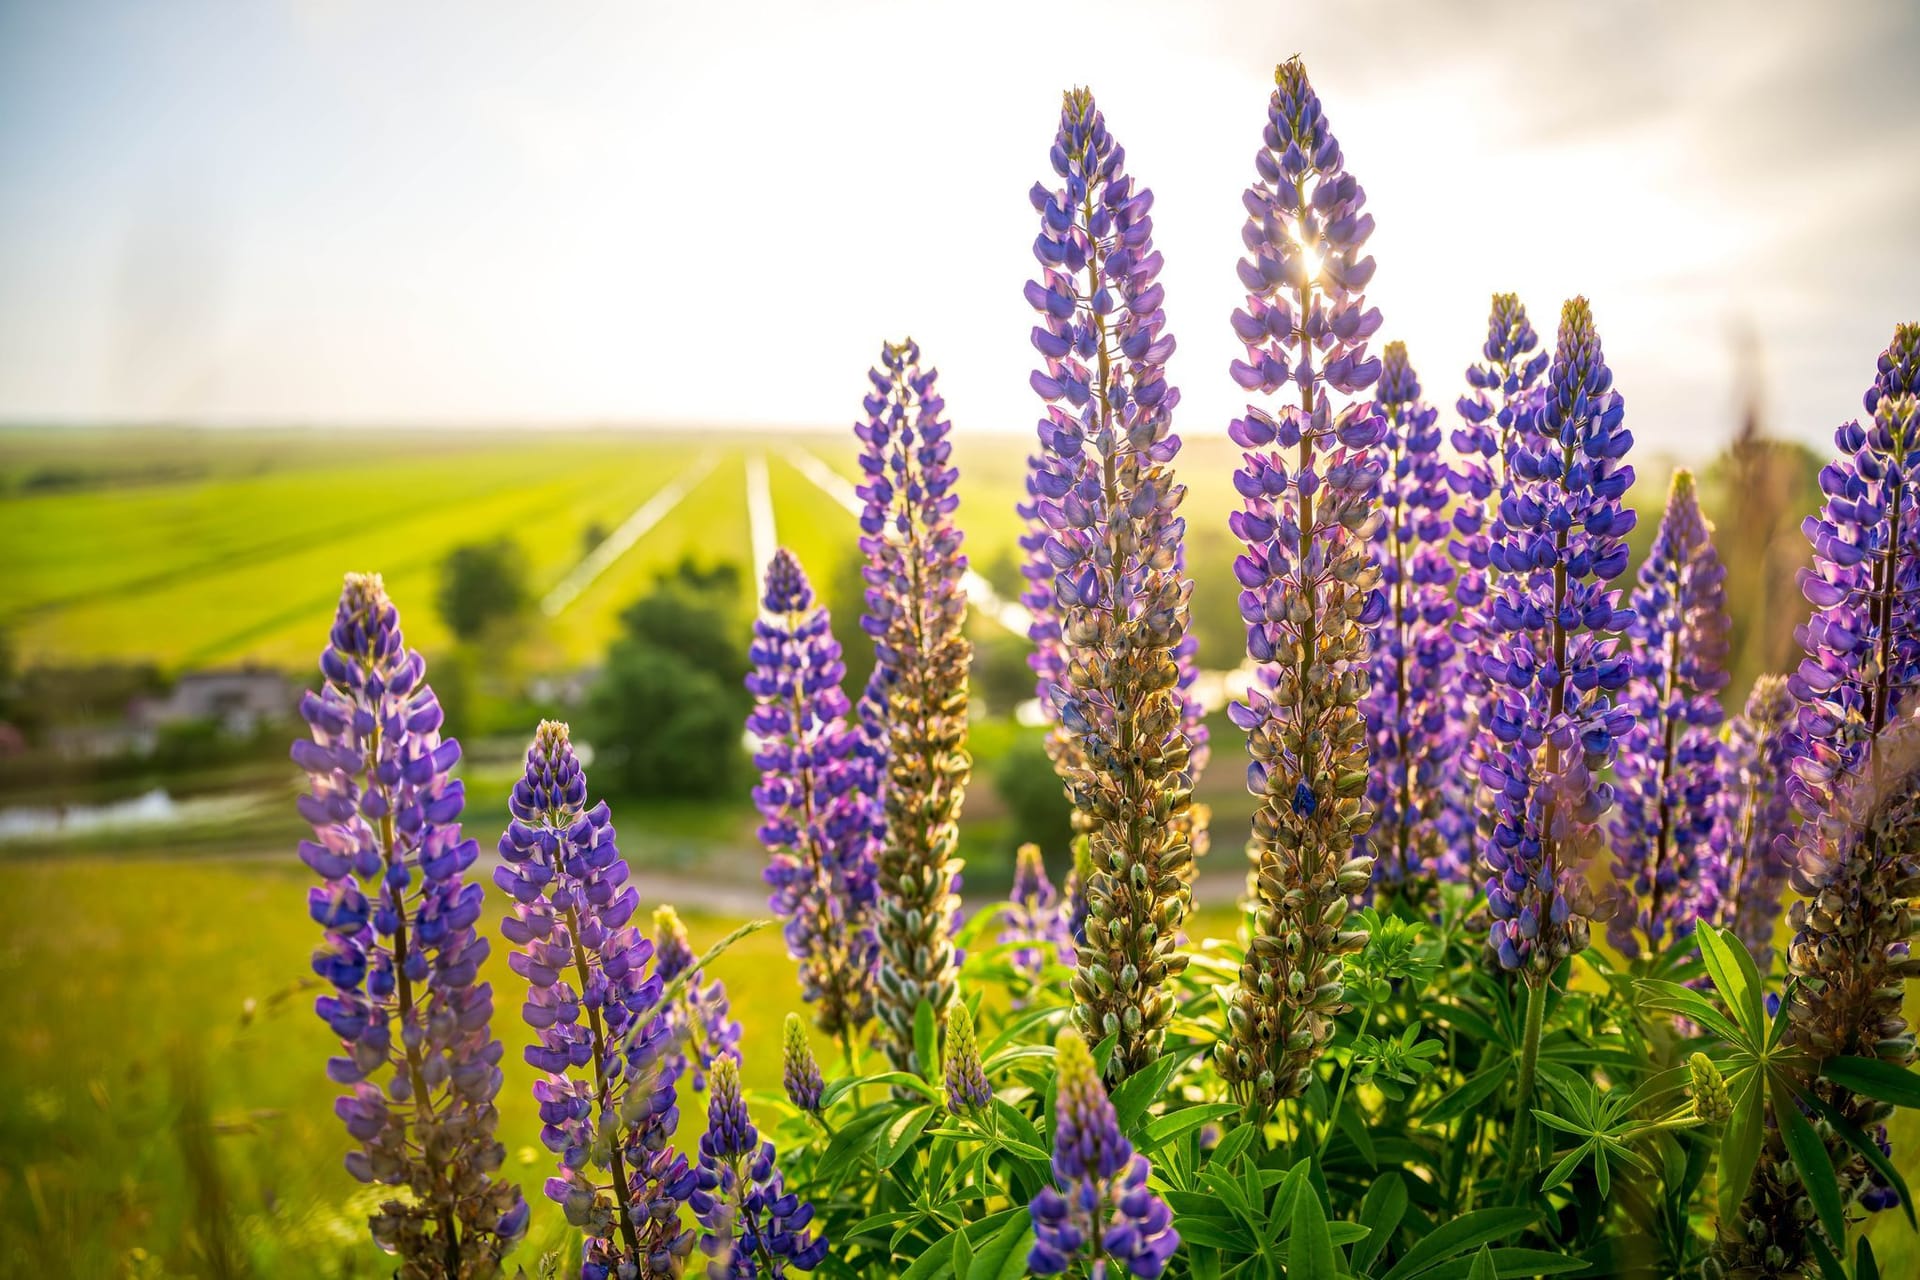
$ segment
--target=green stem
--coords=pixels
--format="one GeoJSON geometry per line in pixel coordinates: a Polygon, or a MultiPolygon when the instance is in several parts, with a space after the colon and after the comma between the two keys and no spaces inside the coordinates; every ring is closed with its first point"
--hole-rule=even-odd
{"type": "Polygon", "coordinates": [[[1544,1014],[1546,979],[1529,983],[1520,1064],[1516,1110],[1510,1140],[1509,1160],[1506,1179],[1509,1197],[1520,1189],[1531,1167],[1534,1125],[1531,1110],[1544,1014]]]}
{"type": "MultiPolygon", "coordinates": [[[[1348,1059],[1342,1074],[1316,1154],[1317,1160],[1323,1162],[1332,1135],[1336,1128],[1346,1092],[1354,1071],[1355,1049],[1350,1047],[1348,1059]]],[[[1363,1034],[1370,1028],[1375,1006],[1370,1002],[1363,1011],[1356,1035],[1363,1034]]]]}

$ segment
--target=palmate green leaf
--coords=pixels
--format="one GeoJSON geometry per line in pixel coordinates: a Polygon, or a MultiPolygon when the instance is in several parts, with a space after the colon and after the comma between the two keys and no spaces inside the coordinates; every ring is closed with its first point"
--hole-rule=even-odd
{"type": "Polygon", "coordinates": [[[1351,1257],[1352,1268],[1358,1272],[1365,1272],[1385,1249],[1405,1214],[1410,1201],[1404,1179],[1398,1173],[1388,1173],[1375,1181],[1368,1189],[1361,1204],[1359,1222],[1368,1229],[1368,1236],[1354,1247],[1351,1257]]]}
{"type": "Polygon", "coordinates": [[[1480,1246],[1513,1235],[1534,1221],[1537,1212],[1530,1207],[1517,1206],[1477,1210],[1460,1216],[1434,1230],[1414,1245],[1381,1280],[1410,1280],[1417,1276],[1424,1277],[1429,1270],[1444,1261],[1464,1255],[1480,1246]]]}
{"type": "Polygon", "coordinates": [[[1678,984],[1659,979],[1641,979],[1637,984],[1642,993],[1642,1004],[1646,1007],[1683,1016],[1708,1030],[1729,1044],[1744,1048],[1757,1055],[1765,1046],[1764,1029],[1760,1039],[1754,1040],[1701,994],[1678,984]]]}
{"type": "Polygon", "coordinates": [[[845,1171],[878,1140],[880,1132],[896,1114],[892,1108],[877,1106],[852,1120],[835,1134],[821,1157],[819,1167],[823,1170],[835,1169],[845,1171]]]}
{"type": "Polygon", "coordinates": [[[1168,1143],[1239,1112],[1241,1107],[1228,1103],[1206,1103],[1186,1106],[1150,1121],[1145,1127],[1142,1140],[1135,1144],[1140,1153],[1150,1155],[1168,1143]]]}
{"type": "Polygon", "coordinates": [[[1745,1194],[1758,1158],[1764,1134],[1765,1094],[1761,1070],[1751,1067],[1729,1083],[1732,1111],[1723,1133],[1720,1150],[1718,1207],[1723,1220],[1732,1221],[1745,1194]]]}
{"type": "Polygon", "coordinates": [[[1833,1240],[1845,1240],[1845,1214],[1842,1197],[1831,1158],[1819,1136],[1802,1113],[1796,1093],[1784,1076],[1776,1073],[1770,1077],[1770,1091],[1774,1117],[1807,1195],[1813,1204],[1822,1226],[1833,1240]]]}
{"type": "Polygon", "coordinates": [[[1764,1006],[1763,982],[1745,945],[1729,931],[1702,922],[1695,930],[1696,941],[1715,986],[1741,1027],[1756,1046],[1764,1047],[1767,1043],[1769,1020],[1764,1006]]]}
{"type": "Polygon", "coordinates": [[[913,1149],[925,1129],[936,1113],[936,1106],[926,1104],[897,1115],[880,1132],[877,1147],[877,1165],[882,1170],[889,1169],[913,1149]]]}
{"type": "Polygon", "coordinates": [[[1317,1195],[1302,1176],[1294,1199],[1288,1255],[1288,1280],[1337,1280],[1339,1273],[1325,1211],[1317,1195]]]}
{"type": "Polygon", "coordinates": [[[1110,1095],[1120,1130],[1131,1138],[1135,1136],[1135,1128],[1155,1101],[1160,1100],[1171,1077],[1191,1054],[1191,1049],[1164,1052],[1152,1062],[1126,1079],[1110,1095]]]}
{"type": "Polygon", "coordinates": [[[953,1275],[957,1241],[964,1236],[967,1255],[970,1259],[980,1244],[990,1239],[1017,1215],[1023,1219],[1028,1218],[1029,1210],[1024,1205],[991,1214],[952,1232],[953,1240],[936,1242],[925,1250],[900,1276],[900,1280],[930,1280],[953,1275]]]}
{"type": "Polygon", "coordinates": [[[1828,1079],[1857,1094],[1901,1107],[1920,1107],[1920,1074],[1899,1065],[1874,1058],[1859,1056],[1834,1058],[1825,1064],[1822,1073],[1828,1079]]]}
{"type": "Polygon", "coordinates": [[[896,1087],[914,1092],[930,1100],[940,1100],[940,1091],[918,1076],[909,1073],[888,1071],[860,1077],[843,1077],[828,1083],[822,1093],[822,1109],[828,1109],[853,1089],[868,1086],[896,1087]]]}

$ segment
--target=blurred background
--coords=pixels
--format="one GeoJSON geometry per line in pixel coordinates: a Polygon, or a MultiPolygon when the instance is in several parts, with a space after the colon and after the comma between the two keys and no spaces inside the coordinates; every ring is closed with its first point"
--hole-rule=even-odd
{"type": "MultiPolygon", "coordinates": [[[[860,632],[852,423],[881,339],[913,334],[940,369],[953,420],[973,584],[975,778],[963,828],[971,896],[1002,892],[1016,843],[1031,838],[1064,870],[1067,811],[1041,751],[1020,612],[1015,509],[1037,404],[1028,388],[1032,210],[1066,86],[1091,85],[1154,205],[1176,354],[1195,627],[1216,703],[1242,661],[1230,538],[1237,239],[1274,63],[1301,52],[1378,223],[1374,299],[1443,408],[1463,390],[1493,290],[1519,290],[1548,342],[1563,297],[1590,296],[1635,431],[1643,551],[1675,465],[1697,468],[1730,572],[1737,706],[1755,674],[1795,663],[1801,533],[1835,426],[1855,414],[1876,353],[1920,299],[1920,18],[1911,4],[1446,3],[1103,5],[1089,13],[1008,5],[175,3],[0,4],[0,845],[14,909],[0,937],[0,1015],[13,1046],[0,1070],[0,1274],[161,1275],[377,1274],[320,1067],[328,1039],[298,987],[311,946],[287,744],[346,570],[381,571],[466,751],[469,831],[490,848],[531,729],[543,715],[573,722],[648,902],[676,902],[702,944],[761,907],[742,681],[757,576],[776,545],[794,549],[832,610],[856,688],[872,660],[860,632]]],[[[1216,816],[1200,901],[1228,931],[1248,813],[1239,734],[1216,716],[1214,763],[1197,788],[1216,816]]],[[[750,1018],[773,1026],[795,998],[777,939],[759,934],[722,973],[750,1018]]],[[[531,1188],[545,1175],[517,1052],[509,1053],[509,1140],[531,1188]]]]}

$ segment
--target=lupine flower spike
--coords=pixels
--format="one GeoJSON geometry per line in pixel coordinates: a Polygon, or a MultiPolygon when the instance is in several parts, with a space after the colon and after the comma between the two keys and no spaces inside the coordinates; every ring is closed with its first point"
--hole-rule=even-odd
{"type": "Polygon", "coordinates": [[[955,1115],[980,1114],[992,1104],[993,1094],[981,1062],[972,1014],[964,1000],[956,1000],[948,1015],[943,1067],[947,1109],[955,1115]]]}
{"type": "MultiPolygon", "coordinates": [[[[1023,944],[1011,956],[1013,968],[1031,983],[1037,980],[1047,964],[1056,963],[1071,966],[1077,963],[1069,922],[1070,905],[1048,878],[1039,846],[1029,843],[1019,847],[1005,926],[999,936],[999,942],[1023,944]]],[[[1016,1008],[1024,1002],[1019,995],[1015,995],[1016,1008]]]]}
{"type": "Polygon", "coordinates": [[[715,1280],[763,1280],[785,1276],[789,1270],[810,1271],[827,1255],[828,1240],[809,1231],[814,1206],[785,1191],[773,1143],[762,1141],[742,1098],[737,1058],[730,1053],[715,1062],[707,1131],[700,1140],[695,1189],[689,1201],[703,1229],[699,1247],[710,1260],[706,1273],[715,1280]]]}
{"type": "Polygon", "coordinates": [[[1230,522],[1246,550],[1234,563],[1251,656],[1262,683],[1229,713],[1248,736],[1248,788],[1258,799],[1250,845],[1256,901],[1250,942],[1216,1064],[1237,1095],[1256,1113],[1302,1092],[1346,1002],[1340,975],[1342,957],[1364,946],[1366,933],[1348,927],[1347,900],[1370,884],[1373,864],[1354,844],[1369,828],[1366,724],[1359,705],[1366,688],[1367,627],[1384,615],[1385,601],[1368,544],[1378,514],[1379,444],[1386,428],[1363,393],[1380,375],[1366,345],[1381,319],[1361,295],[1375,268],[1364,247],[1374,222],[1298,59],[1278,67],[1254,184],[1244,193],[1246,255],[1238,267],[1249,301],[1232,319],[1248,357],[1232,364],[1234,380],[1250,393],[1297,395],[1297,401],[1249,409],[1228,431],[1245,452],[1234,482],[1244,502],[1230,522]]]}
{"type": "MultiPolygon", "coordinates": [[[[1788,785],[1801,825],[1790,839],[1792,888],[1803,897],[1791,907],[1787,1044],[1797,1051],[1803,1082],[1856,1126],[1873,1133],[1891,1109],[1819,1077],[1821,1067],[1836,1056],[1862,1055],[1905,1067],[1915,1058],[1914,1039],[1902,1011],[1906,981],[1920,975],[1920,959],[1912,955],[1913,902],[1920,879],[1920,698],[1920,378],[1920,323],[1898,326],[1865,399],[1869,423],[1849,422],[1836,433],[1839,456],[1820,473],[1825,505],[1805,522],[1815,562],[1800,584],[1814,611],[1800,634],[1807,656],[1788,684],[1799,704],[1793,736],[1794,771],[1788,785]]],[[[1801,1275],[1814,1226],[1795,1213],[1800,1180],[1777,1136],[1764,1149],[1739,1213],[1719,1225],[1719,1260],[1731,1274],[1801,1275]]],[[[1829,1137],[1829,1148],[1843,1186],[1869,1211],[1895,1202],[1852,1149],[1829,1137]]]]}
{"type": "Polygon", "coordinates": [[[1453,714],[1457,668],[1452,630],[1454,567],[1444,551],[1449,469],[1438,454],[1442,437],[1437,411],[1426,404],[1403,342],[1385,346],[1374,409],[1386,424],[1382,502],[1386,513],[1374,531],[1373,549],[1389,604],[1375,627],[1368,690],[1363,703],[1372,750],[1367,795],[1378,817],[1358,847],[1373,857],[1375,885],[1382,896],[1424,902],[1450,853],[1451,811],[1444,779],[1457,768],[1460,728],[1453,714]]]}
{"type": "Polygon", "coordinates": [[[1450,771],[1449,803],[1454,812],[1449,834],[1457,852],[1440,870],[1446,878],[1463,879],[1475,872],[1493,833],[1493,811],[1479,801],[1481,772],[1500,748],[1482,711],[1491,685],[1483,668],[1483,657],[1492,655],[1493,643],[1503,632],[1491,616],[1491,603],[1499,597],[1499,571],[1488,558],[1492,529],[1506,533],[1498,512],[1515,490],[1511,465],[1515,446],[1531,414],[1539,412],[1542,396],[1540,380],[1550,364],[1520,300],[1514,294],[1495,294],[1492,301],[1482,363],[1469,366],[1465,376],[1471,390],[1455,402],[1462,425],[1453,432],[1452,445],[1459,458],[1450,480],[1457,499],[1450,518],[1455,534],[1448,548],[1458,568],[1454,630],[1459,656],[1453,704],[1458,740],[1465,744],[1467,767],[1450,771]]]}
{"type": "Polygon", "coordinates": [[[1180,573],[1184,521],[1176,513],[1185,493],[1171,471],[1180,443],[1170,424],[1180,396],[1166,381],[1165,363],[1176,345],[1165,327],[1160,254],[1152,247],[1151,191],[1136,187],[1090,93],[1067,92],[1051,159],[1060,187],[1035,184],[1030,196],[1043,225],[1033,248],[1043,270],[1025,291],[1041,320],[1031,333],[1043,364],[1029,380],[1047,406],[1031,477],[1034,514],[1047,531],[1042,551],[1052,569],[1051,598],[1065,666],[1044,693],[1077,751],[1063,762],[1068,793],[1087,821],[1091,873],[1086,884],[1089,913],[1074,986],[1076,1017],[1089,1036],[1118,1035],[1108,1074],[1116,1080],[1153,1061],[1173,1009],[1166,982],[1184,968],[1176,937],[1190,905],[1192,783],[1178,653],[1186,638],[1190,584],[1180,573]]]}
{"type": "Polygon", "coordinates": [[[1721,789],[1717,799],[1715,844],[1724,858],[1714,910],[1717,925],[1731,929],[1746,946],[1762,974],[1770,972],[1775,928],[1788,875],[1789,836],[1795,825],[1789,787],[1793,758],[1791,733],[1796,704],[1785,677],[1764,674],[1757,679],[1742,713],[1727,726],[1721,748],[1721,789]]]}
{"type": "Polygon", "coordinates": [[[1725,610],[1724,573],[1700,507],[1690,471],[1675,471],[1666,510],[1630,601],[1630,679],[1621,702],[1634,718],[1620,746],[1615,788],[1618,804],[1613,823],[1614,873],[1620,902],[1609,925],[1609,941],[1624,955],[1657,954],[1671,939],[1689,937],[1698,918],[1713,915],[1722,873],[1722,851],[1715,847],[1715,821],[1721,778],[1717,729],[1724,716],[1718,696],[1726,684],[1730,621],[1725,610]]]}
{"type": "Polygon", "coordinates": [[[486,891],[462,878],[479,851],[459,830],[465,790],[449,773],[460,756],[457,742],[440,736],[443,712],[425,678],[425,661],[405,645],[397,613],[378,575],[348,574],[327,648],[319,660],[324,683],[299,704],[312,736],[294,743],[291,754],[312,780],[298,807],[314,834],[299,845],[300,857],[324,882],[308,892],[310,915],[326,932],[312,967],[332,989],[315,1007],[342,1044],[342,1056],[329,1060],[328,1076],[350,1090],[334,1108],[360,1147],[345,1162],[360,1181],[406,1189],[369,1220],[375,1242],[401,1259],[401,1280],[491,1275],[504,1251],[525,1232],[529,1210],[516,1185],[498,1175],[505,1151],[495,1137],[503,1045],[491,1035],[492,988],[476,979],[489,945],[476,931],[486,891]]]}
{"type": "Polygon", "coordinates": [[[731,1017],[729,1000],[722,980],[705,981],[703,972],[694,967],[696,959],[684,925],[671,905],[655,908],[654,935],[657,942],[656,971],[663,983],[670,983],[684,974],[688,974],[677,995],[668,1002],[664,1015],[671,1034],[665,1057],[667,1078],[674,1080],[687,1076],[694,1091],[705,1091],[714,1062],[723,1055],[737,1053],[742,1033],[739,1022],[731,1017]]]}
{"type": "Polygon", "coordinates": [[[1541,410],[1520,424],[1511,461],[1515,491],[1503,500],[1488,548],[1499,586],[1487,609],[1498,634],[1481,660],[1490,685],[1488,729],[1497,745],[1480,778],[1497,817],[1486,857],[1491,946],[1500,964],[1540,987],[1562,960],[1587,946],[1590,919],[1606,909],[1588,887],[1583,866],[1599,842],[1595,824],[1612,803],[1611,787],[1599,778],[1631,723],[1631,712],[1610,700],[1631,675],[1616,635],[1633,621],[1608,585],[1626,566],[1634,512],[1621,504],[1634,472],[1623,460],[1633,441],[1585,299],[1574,299],[1564,307],[1548,388],[1541,410]]]}
{"type": "Polygon", "coordinates": [[[542,722],[509,799],[510,823],[498,846],[503,861],[494,879],[516,902],[501,932],[521,948],[510,957],[512,969],[530,982],[524,1017],[538,1034],[525,1059],[545,1075],[533,1086],[543,1123],[542,1140],[559,1157],[560,1173],[547,1181],[546,1192],[587,1235],[581,1278],[676,1276],[694,1241],[680,1221],[680,1208],[694,1185],[688,1163],[671,1145],[679,1116],[674,1080],[664,1067],[672,1033],[659,1008],[663,981],[653,968],[653,946],[630,921],[639,904],[605,802],[587,807],[587,782],[563,724],[542,722]]]}
{"type": "Polygon", "coordinates": [[[804,1024],[797,1014],[788,1013],[784,1026],[783,1067],[783,1086],[790,1102],[801,1111],[810,1114],[818,1114],[821,1108],[824,1081],[804,1024]]]}
{"type": "Polygon", "coordinates": [[[785,923],[785,940],[799,967],[802,997],[816,1006],[816,1019],[823,1032],[847,1041],[870,1019],[879,946],[874,924],[878,894],[874,861],[873,802],[863,793],[859,730],[846,724],[849,706],[841,685],[846,673],[826,609],[818,605],[800,565],[784,547],[772,557],[750,654],[754,667],[746,682],[757,703],[746,724],[757,745],[755,760],[762,779],[753,796],[764,820],[758,832],[771,857],[764,877],[773,889],[771,908],[785,923]]]}
{"type": "Polygon", "coordinates": [[[1057,1091],[1052,1165],[1055,1185],[1041,1188],[1029,1205],[1036,1238],[1028,1257],[1028,1270],[1035,1275],[1062,1275],[1083,1261],[1090,1277],[1130,1276],[1160,1277],[1180,1243],[1167,1203],[1147,1186],[1150,1168],[1147,1158],[1136,1153],[1119,1128],[1116,1114],[1083,1038],[1071,1029],[1062,1032],[1057,1047],[1057,1091]]]}
{"type": "Polygon", "coordinates": [[[894,1067],[915,1072],[914,1026],[917,1007],[924,1001],[942,1018],[955,994],[956,959],[951,937],[961,864],[957,857],[958,821],[971,764],[966,749],[967,675],[972,650],[963,633],[966,611],[962,534],[954,524],[956,472],[934,369],[921,367],[919,347],[910,340],[885,346],[863,406],[868,416],[855,430],[862,446],[861,524],[867,611],[861,622],[876,644],[876,681],[885,703],[862,715],[885,716],[885,833],[879,857],[881,955],[875,1008],[886,1030],[883,1044],[894,1067]]]}

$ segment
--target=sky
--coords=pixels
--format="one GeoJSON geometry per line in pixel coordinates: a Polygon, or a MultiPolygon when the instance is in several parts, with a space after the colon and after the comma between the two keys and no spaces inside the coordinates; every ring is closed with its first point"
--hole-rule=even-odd
{"type": "Polygon", "coordinates": [[[1685,458],[1713,452],[1737,418],[1740,353],[1751,351],[1772,430],[1818,445],[1853,415],[1894,322],[1920,319],[1920,8],[1908,0],[1561,3],[1557,0],[1024,4],[658,2],[517,4],[179,0],[133,5],[0,1],[0,421],[359,424],[576,423],[838,427],[852,421],[881,340],[911,333],[939,368],[957,430],[1029,432],[1037,415],[1023,282],[1037,273],[1028,189],[1046,167],[1064,87],[1090,85],[1138,180],[1152,187],[1184,433],[1219,433],[1244,403],[1228,376],[1240,225],[1275,62],[1301,54],[1372,212],[1382,338],[1403,338],[1432,398],[1450,404],[1483,337],[1489,293],[1518,290],[1547,336],[1564,297],[1588,295],[1640,441],[1685,458]]]}

